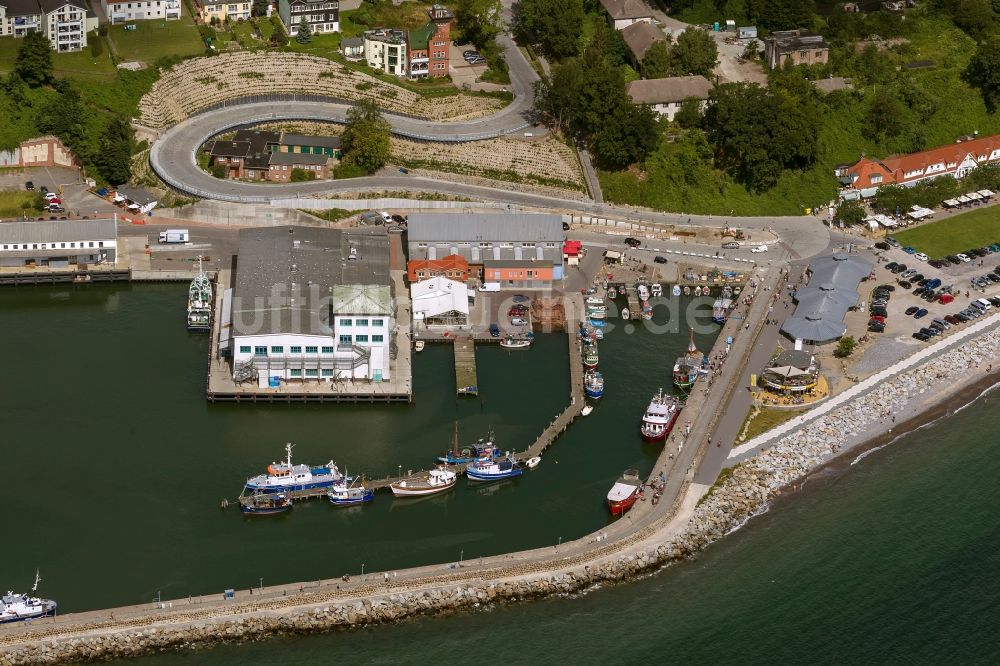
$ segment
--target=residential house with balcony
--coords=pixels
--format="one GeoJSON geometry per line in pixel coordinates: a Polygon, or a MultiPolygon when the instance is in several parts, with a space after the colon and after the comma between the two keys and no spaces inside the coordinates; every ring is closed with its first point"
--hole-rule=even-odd
{"type": "Polygon", "coordinates": [[[284,24],[289,35],[295,38],[304,17],[313,34],[325,34],[339,31],[339,0],[279,0],[278,10],[280,19],[284,24]]]}
{"type": "Polygon", "coordinates": [[[912,186],[922,181],[942,176],[949,176],[960,180],[977,167],[990,163],[1000,163],[1000,134],[974,139],[970,138],[928,150],[901,156],[879,159],[863,157],[852,165],[838,169],[835,173],[844,188],[841,194],[843,198],[850,199],[873,196],[880,187],[892,184],[904,186],[912,186]]]}
{"type": "Polygon", "coordinates": [[[43,20],[43,14],[37,0],[0,0],[0,36],[23,37],[29,33],[42,30],[43,20]]]}
{"type": "Polygon", "coordinates": [[[39,0],[39,4],[43,13],[43,31],[56,52],[69,52],[81,50],[87,46],[87,18],[88,8],[84,0],[39,0]]]}
{"type": "Polygon", "coordinates": [[[201,0],[201,18],[207,23],[211,23],[215,18],[218,23],[222,23],[228,19],[232,21],[241,20],[249,20],[251,17],[251,2],[234,2],[226,0],[201,0]]]}
{"type": "Polygon", "coordinates": [[[142,2],[127,0],[116,1],[110,0],[101,0],[100,7],[109,22],[113,25],[140,20],[152,19],[175,20],[182,18],[181,0],[151,0],[142,2]]]}
{"type": "Polygon", "coordinates": [[[764,60],[770,69],[776,69],[782,67],[786,61],[791,61],[793,65],[814,64],[827,64],[829,57],[829,47],[822,36],[808,31],[798,30],[774,31],[764,42],[764,60]]]}
{"type": "Polygon", "coordinates": [[[421,28],[410,32],[408,36],[409,55],[408,60],[408,75],[411,79],[448,76],[449,70],[450,27],[454,17],[451,11],[439,5],[434,5],[428,11],[429,22],[421,28]]]}
{"type": "Polygon", "coordinates": [[[231,295],[231,322],[234,378],[257,376],[260,386],[265,388],[273,377],[292,384],[341,380],[383,381],[391,377],[395,327],[389,264],[389,242],[386,233],[293,226],[245,229],[239,233],[238,266],[231,295]]]}
{"type": "Polygon", "coordinates": [[[400,30],[379,28],[363,32],[363,58],[368,66],[379,71],[397,76],[405,76],[407,69],[407,42],[405,33],[400,30]]]}

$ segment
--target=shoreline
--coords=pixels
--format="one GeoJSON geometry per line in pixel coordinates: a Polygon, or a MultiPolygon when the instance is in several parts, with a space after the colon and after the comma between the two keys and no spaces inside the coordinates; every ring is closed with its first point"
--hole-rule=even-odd
{"type": "Polygon", "coordinates": [[[202,609],[154,611],[135,609],[135,614],[111,620],[84,619],[47,631],[44,625],[0,636],[0,665],[120,659],[167,650],[187,651],[220,643],[262,639],[269,636],[316,633],[396,622],[411,618],[490,608],[502,604],[559,595],[579,594],[605,585],[645,577],[678,561],[695,559],[706,547],[746,525],[749,520],[794,496],[802,483],[821,470],[833,467],[849,472],[849,457],[879,448],[936,421],[951,416],[996,384],[1000,369],[1000,327],[993,324],[894,375],[871,390],[855,396],[829,412],[776,439],[773,445],[737,466],[732,475],[709,495],[707,486],[688,482],[675,502],[671,514],[634,528],[599,546],[591,545],[583,552],[560,557],[552,551],[531,551],[536,559],[443,575],[428,568],[417,569],[407,581],[368,584],[347,594],[331,590],[288,594],[287,598],[262,598],[255,602],[202,609]],[[908,415],[898,426],[885,420],[885,414],[908,415]],[[997,372],[982,372],[987,363],[998,365],[997,372]]]}

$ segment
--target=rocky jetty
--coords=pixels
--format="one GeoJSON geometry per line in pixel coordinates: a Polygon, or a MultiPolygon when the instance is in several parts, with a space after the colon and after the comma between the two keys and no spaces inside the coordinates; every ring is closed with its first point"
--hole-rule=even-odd
{"type": "Polygon", "coordinates": [[[896,376],[833,411],[782,437],[770,448],[742,464],[699,505],[682,533],[664,542],[655,544],[655,528],[649,528],[576,557],[521,563],[502,570],[460,571],[449,577],[410,581],[403,585],[371,585],[357,593],[363,600],[324,599],[322,594],[289,596],[285,600],[243,604],[190,615],[179,612],[165,616],[47,630],[41,625],[21,635],[0,636],[0,665],[5,666],[119,659],[168,650],[188,649],[219,642],[256,640],[267,636],[312,633],[399,621],[408,617],[448,613],[546,596],[572,594],[603,583],[630,579],[671,563],[692,557],[763,509],[783,487],[811,472],[839,453],[846,442],[871,432],[891,414],[900,414],[929,391],[955,385],[988,363],[996,363],[1000,345],[1000,332],[994,329],[896,376]],[[484,574],[495,577],[484,581],[484,574]]]}

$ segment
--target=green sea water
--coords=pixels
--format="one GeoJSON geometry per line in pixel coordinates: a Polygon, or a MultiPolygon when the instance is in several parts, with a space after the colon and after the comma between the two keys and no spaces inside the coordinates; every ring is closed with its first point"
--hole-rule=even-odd
{"type": "Polygon", "coordinates": [[[1000,658],[996,575],[1000,570],[1000,528],[995,514],[1000,496],[997,438],[999,391],[933,427],[913,433],[851,465],[849,459],[812,478],[803,489],[709,549],[696,561],[672,567],[640,581],[592,591],[579,597],[540,601],[360,630],[273,640],[142,659],[141,666],[333,663],[344,658],[362,664],[500,663],[896,664],[996,664],[1000,658]]]}
{"type": "MultiPolygon", "coordinates": [[[[4,478],[0,516],[4,534],[0,551],[0,588],[26,590],[38,568],[44,580],[39,593],[58,600],[61,613],[217,593],[225,589],[294,582],[435,563],[443,566],[485,555],[555,544],[603,528],[609,519],[604,503],[607,490],[626,467],[650,472],[660,448],[641,443],[638,422],[655,388],[668,385],[672,363],[687,345],[686,329],[664,334],[613,332],[601,347],[607,392],[592,415],[575,423],[546,455],[539,469],[511,482],[472,489],[462,480],[454,491],[433,498],[399,501],[381,493],[372,505],[342,509],[319,500],[297,505],[289,515],[246,519],[234,508],[219,510],[220,499],[237,497],[245,479],[283,456],[285,442],[294,442],[296,461],[319,465],[332,459],[348,471],[376,477],[428,466],[450,444],[454,421],[458,421],[463,442],[474,441],[492,426],[502,447],[517,450],[526,448],[569,401],[566,335],[540,335],[531,350],[508,352],[489,344],[477,348],[480,399],[455,398],[452,348],[432,345],[414,357],[414,406],[207,404],[204,395],[207,337],[188,334],[184,327],[186,284],[5,289],[0,292],[0,323],[4,344],[0,408],[4,478]]],[[[702,350],[711,347],[714,333],[697,337],[702,350]]]]}

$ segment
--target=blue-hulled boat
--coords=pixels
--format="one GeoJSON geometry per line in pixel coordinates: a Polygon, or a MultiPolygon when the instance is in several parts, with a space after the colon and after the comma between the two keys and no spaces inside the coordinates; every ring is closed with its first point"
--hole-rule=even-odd
{"type": "Polygon", "coordinates": [[[524,473],[524,468],[514,459],[507,457],[499,460],[495,460],[486,458],[477,460],[466,467],[466,475],[470,481],[486,482],[517,477],[524,473]]]}
{"type": "Polygon", "coordinates": [[[348,480],[339,470],[335,463],[331,461],[325,465],[314,467],[303,464],[292,464],[292,451],[293,445],[289,443],[286,447],[286,462],[273,462],[267,469],[267,473],[255,476],[248,479],[245,485],[246,490],[252,492],[276,493],[323,488],[330,488],[336,483],[348,480]]]}
{"type": "Polygon", "coordinates": [[[327,494],[330,503],[336,506],[349,506],[371,502],[374,498],[374,489],[368,488],[361,484],[353,484],[339,483],[334,485],[327,494]]]}
{"type": "Polygon", "coordinates": [[[602,373],[598,371],[587,371],[584,380],[584,387],[586,396],[593,399],[598,399],[603,396],[604,386],[604,379],[602,373]]]}
{"type": "Polygon", "coordinates": [[[436,459],[441,463],[450,464],[467,464],[481,458],[487,458],[494,459],[502,457],[503,453],[495,444],[492,427],[485,437],[480,439],[473,445],[459,448],[459,439],[457,421],[454,427],[452,446],[451,450],[441,455],[436,459]]]}
{"type": "Polygon", "coordinates": [[[249,495],[244,495],[239,498],[241,512],[246,515],[262,516],[283,513],[291,510],[293,505],[290,497],[283,493],[265,493],[260,491],[256,491],[249,495]]]}

